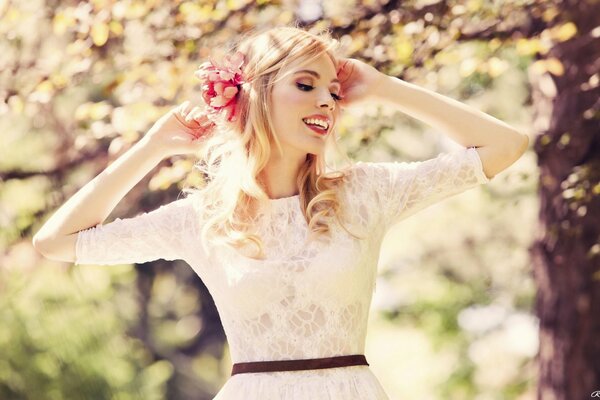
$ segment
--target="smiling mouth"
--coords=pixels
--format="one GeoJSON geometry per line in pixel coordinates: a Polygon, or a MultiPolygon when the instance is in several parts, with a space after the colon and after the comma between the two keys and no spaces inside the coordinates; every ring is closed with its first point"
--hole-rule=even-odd
{"type": "Polygon", "coordinates": [[[303,122],[307,128],[311,129],[314,132],[321,136],[326,136],[328,132],[328,130],[316,125],[307,124],[307,123],[303,121],[303,122]]]}

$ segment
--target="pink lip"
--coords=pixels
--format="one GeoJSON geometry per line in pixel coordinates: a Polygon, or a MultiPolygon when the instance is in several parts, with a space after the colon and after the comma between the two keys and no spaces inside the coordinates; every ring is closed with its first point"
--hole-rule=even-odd
{"type": "Polygon", "coordinates": [[[327,136],[329,132],[329,130],[322,132],[324,131],[319,131],[318,128],[311,126],[310,126],[305,123],[304,124],[305,126],[310,129],[318,135],[321,136],[327,136]]]}

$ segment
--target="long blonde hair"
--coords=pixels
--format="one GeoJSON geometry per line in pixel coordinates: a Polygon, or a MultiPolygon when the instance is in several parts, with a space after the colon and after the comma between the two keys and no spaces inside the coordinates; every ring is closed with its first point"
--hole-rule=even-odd
{"type": "MultiPolygon", "coordinates": [[[[210,254],[210,244],[225,244],[237,247],[251,243],[256,245],[257,250],[251,258],[262,259],[265,255],[262,241],[258,235],[247,230],[253,226],[253,215],[259,204],[269,204],[269,197],[256,179],[269,161],[272,141],[281,155],[282,150],[273,128],[271,95],[273,84],[283,78],[280,71],[295,60],[304,60],[308,63],[325,53],[330,57],[337,69],[337,52],[340,44],[325,30],[313,33],[294,27],[285,26],[248,34],[228,55],[240,50],[244,55],[243,76],[246,80],[238,94],[237,120],[233,122],[218,122],[212,134],[204,138],[205,144],[198,155],[200,160],[194,167],[201,171],[207,181],[205,187],[192,189],[188,188],[182,190],[188,194],[198,194],[196,208],[202,219],[201,241],[205,251],[210,254]]],[[[329,221],[333,216],[347,232],[340,219],[340,205],[336,190],[346,175],[346,171],[325,172],[324,152],[320,155],[308,154],[297,178],[301,208],[311,235],[330,233],[329,221]]],[[[335,146],[336,129],[335,122],[326,140],[325,149],[335,146]]]]}

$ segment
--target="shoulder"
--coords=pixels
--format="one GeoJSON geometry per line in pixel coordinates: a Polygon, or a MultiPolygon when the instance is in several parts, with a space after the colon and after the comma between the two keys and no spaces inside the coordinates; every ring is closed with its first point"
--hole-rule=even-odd
{"type": "Polygon", "coordinates": [[[166,211],[168,210],[175,214],[191,211],[195,209],[199,203],[200,197],[195,194],[191,195],[187,195],[183,197],[178,198],[168,203],[162,205],[158,208],[166,211]]]}
{"type": "Polygon", "coordinates": [[[416,163],[395,161],[391,162],[357,161],[345,169],[345,175],[344,184],[349,190],[358,191],[368,190],[371,187],[376,187],[381,184],[382,180],[385,181],[389,180],[392,171],[405,170],[416,167],[416,163]]]}
{"type": "Polygon", "coordinates": [[[370,196],[374,182],[374,176],[378,167],[378,163],[361,161],[356,161],[351,164],[342,168],[337,171],[342,175],[338,190],[340,202],[347,204],[352,208],[355,208],[361,204],[363,199],[370,196]]]}
{"type": "Polygon", "coordinates": [[[171,218],[179,220],[185,223],[190,219],[197,219],[201,215],[202,205],[202,199],[197,192],[192,194],[188,194],[161,206],[157,211],[171,218]]]}
{"type": "Polygon", "coordinates": [[[352,182],[368,176],[377,163],[373,162],[357,161],[353,161],[351,164],[337,170],[336,172],[343,176],[342,179],[344,183],[352,183],[352,182]]]}

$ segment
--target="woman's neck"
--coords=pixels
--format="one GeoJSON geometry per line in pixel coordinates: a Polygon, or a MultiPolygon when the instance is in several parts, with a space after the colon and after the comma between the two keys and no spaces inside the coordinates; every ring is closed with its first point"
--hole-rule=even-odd
{"type": "Polygon", "coordinates": [[[301,166],[305,163],[306,156],[304,156],[295,162],[290,162],[290,160],[275,159],[271,159],[265,168],[262,172],[262,180],[263,188],[271,200],[272,199],[290,197],[298,194],[297,179],[301,166]]]}

